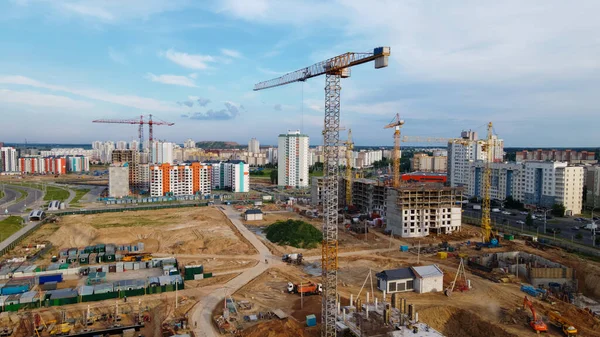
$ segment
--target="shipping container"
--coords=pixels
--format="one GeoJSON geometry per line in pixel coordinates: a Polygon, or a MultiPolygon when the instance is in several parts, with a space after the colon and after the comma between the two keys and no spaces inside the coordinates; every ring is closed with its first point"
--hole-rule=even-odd
{"type": "Polygon", "coordinates": [[[18,294],[26,292],[30,290],[30,286],[28,285],[22,284],[24,285],[6,285],[1,289],[0,293],[3,295],[9,295],[18,294]]]}
{"type": "Polygon", "coordinates": [[[306,324],[308,327],[312,327],[316,326],[317,323],[316,316],[313,314],[306,316],[306,324]]]}
{"type": "Polygon", "coordinates": [[[56,290],[57,288],[57,282],[53,281],[51,282],[47,282],[40,286],[41,289],[46,291],[49,290],[56,290]]]}
{"type": "Polygon", "coordinates": [[[203,274],[204,278],[208,278],[212,277],[212,273],[205,273],[203,274]]]}
{"type": "Polygon", "coordinates": [[[44,275],[40,275],[39,277],[38,284],[42,285],[48,282],[62,282],[63,280],[63,275],[61,272],[60,274],[44,275]]]}

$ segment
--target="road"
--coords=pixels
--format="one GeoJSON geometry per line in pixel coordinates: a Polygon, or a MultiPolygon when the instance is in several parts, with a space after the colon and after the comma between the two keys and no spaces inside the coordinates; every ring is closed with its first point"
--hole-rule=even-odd
{"type": "Polygon", "coordinates": [[[198,304],[194,307],[191,318],[192,322],[197,327],[194,331],[195,336],[204,337],[219,337],[219,333],[216,330],[212,321],[212,312],[218,303],[224,300],[226,293],[230,295],[264,272],[271,266],[281,264],[280,258],[273,256],[269,250],[260,240],[260,239],[245,227],[240,220],[239,213],[229,206],[222,206],[223,213],[231,220],[234,225],[240,232],[254,247],[258,251],[259,263],[255,266],[242,272],[241,274],[228,282],[221,288],[213,290],[207,295],[202,298],[198,304]],[[269,264],[264,263],[265,259],[269,261],[269,264]]]}
{"type": "MultiPolygon", "coordinates": [[[[574,229],[574,227],[579,227],[590,222],[577,222],[571,217],[558,218],[554,217],[551,219],[546,221],[546,229],[554,228],[558,228],[562,231],[555,237],[572,241],[589,246],[593,246],[592,234],[589,230],[579,229],[574,229]],[[580,240],[575,239],[575,237],[579,232],[584,237],[580,240]]],[[[517,221],[525,222],[526,215],[522,214],[516,210],[505,210],[516,215],[508,215],[500,213],[491,213],[492,221],[498,224],[501,229],[504,224],[521,230],[538,231],[540,235],[543,233],[552,237],[554,233],[544,233],[544,219],[534,219],[534,227],[529,228],[524,224],[517,223],[517,221]]],[[[462,215],[466,217],[479,218],[481,217],[481,210],[468,209],[466,206],[462,215]]]]}
{"type": "MultiPolygon", "coordinates": [[[[35,208],[40,205],[40,203],[43,199],[44,193],[40,190],[29,187],[21,186],[14,186],[20,190],[24,190],[28,193],[26,198],[15,203],[11,201],[1,206],[3,214],[7,209],[9,214],[21,214],[28,208],[35,208]]],[[[15,193],[21,194],[20,192],[12,189],[10,185],[5,185],[5,193],[8,194],[10,190],[15,193]]]]}
{"type": "Polygon", "coordinates": [[[5,196],[0,199],[0,206],[2,206],[6,203],[12,202],[12,201],[17,199],[20,197],[21,193],[15,190],[10,188],[10,186],[6,186],[2,189],[4,190],[4,195],[5,196]]]}

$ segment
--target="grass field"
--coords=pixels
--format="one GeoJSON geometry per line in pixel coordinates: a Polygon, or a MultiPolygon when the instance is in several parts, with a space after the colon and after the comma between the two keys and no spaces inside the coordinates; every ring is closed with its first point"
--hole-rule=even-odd
{"type": "Polygon", "coordinates": [[[53,186],[47,186],[46,189],[46,193],[43,200],[47,201],[56,200],[63,201],[67,200],[70,194],[67,190],[53,186]]]}
{"type": "Polygon", "coordinates": [[[71,206],[76,207],[80,206],[78,204],[78,203],[82,197],[90,191],[90,189],[87,189],[83,188],[81,189],[76,189],[74,190],[76,194],[74,198],[71,202],[71,206]]]}
{"type": "Polygon", "coordinates": [[[17,231],[22,228],[23,219],[21,217],[15,216],[11,216],[1,221],[0,222],[0,241],[2,241],[17,231]]]}

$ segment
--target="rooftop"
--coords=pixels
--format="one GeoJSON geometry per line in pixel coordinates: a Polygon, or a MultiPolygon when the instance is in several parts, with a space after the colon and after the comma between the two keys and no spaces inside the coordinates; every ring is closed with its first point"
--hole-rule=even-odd
{"type": "Polygon", "coordinates": [[[263,214],[263,212],[259,209],[249,209],[244,213],[249,214],[263,214]]]}
{"type": "Polygon", "coordinates": [[[385,280],[392,280],[405,279],[414,278],[414,274],[410,267],[405,267],[407,268],[402,268],[390,270],[385,270],[381,272],[376,274],[376,277],[385,280]]]}
{"type": "Polygon", "coordinates": [[[435,265],[424,266],[412,267],[412,269],[416,276],[422,278],[426,278],[443,276],[443,272],[442,271],[438,266],[434,264],[435,265]]]}

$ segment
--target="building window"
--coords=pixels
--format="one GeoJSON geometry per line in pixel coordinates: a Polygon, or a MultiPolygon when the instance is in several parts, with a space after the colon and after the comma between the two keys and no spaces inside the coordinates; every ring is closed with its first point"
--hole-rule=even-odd
{"type": "Polygon", "coordinates": [[[395,292],[396,290],[396,282],[388,282],[388,292],[395,292]]]}
{"type": "Polygon", "coordinates": [[[412,290],[414,285],[413,286],[414,281],[412,280],[410,280],[406,282],[406,289],[408,290],[412,290]]]}

